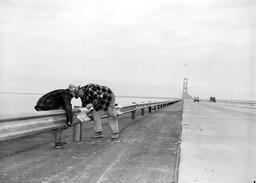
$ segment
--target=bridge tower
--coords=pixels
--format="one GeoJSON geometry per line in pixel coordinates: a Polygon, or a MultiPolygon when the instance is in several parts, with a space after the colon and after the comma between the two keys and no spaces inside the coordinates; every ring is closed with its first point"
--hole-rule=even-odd
{"type": "Polygon", "coordinates": [[[183,85],[183,89],[182,98],[185,99],[191,99],[192,98],[188,93],[188,79],[186,78],[184,78],[183,85]]]}
{"type": "Polygon", "coordinates": [[[183,94],[186,93],[187,93],[187,88],[188,82],[187,78],[184,78],[183,85],[183,94]]]}

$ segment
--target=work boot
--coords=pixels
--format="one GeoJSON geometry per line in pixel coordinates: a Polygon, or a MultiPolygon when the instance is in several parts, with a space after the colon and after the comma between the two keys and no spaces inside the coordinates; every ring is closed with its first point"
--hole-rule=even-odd
{"type": "Polygon", "coordinates": [[[64,146],[71,146],[66,142],[59,142],[64,146]]]}
{"type": "Polygon", "coordinates": [[[58,149],[63,149],[65,145],[66,146],[70,146],[68,143],[64,142],[56,142],[55,144],[55,148],[58,149]]]}
{"type": "Polygon", "coordinates": [[[95,132],[95,133],[91,138],[95,139],[100,138],[104,137],[103,136],[102,131],[98,131],[100,132],[95,132]]]}
{"type": "Polygon", "coordinates": [[[56,142],[55,145],[55,149],[63,149],[64,148],[64,144],[61,142],[56,142]]]}
{"type": "Polygon", "coordinates": [[[112,137],[112,140],[118,139],[119,137],[119,132],[115,132],[117,133],[113,133],[111,139],[112,137]]]}

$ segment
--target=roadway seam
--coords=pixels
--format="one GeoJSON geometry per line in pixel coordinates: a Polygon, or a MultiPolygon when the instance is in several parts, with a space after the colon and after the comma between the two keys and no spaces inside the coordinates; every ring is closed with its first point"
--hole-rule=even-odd
{"type": "Polygon", "coordinates": [[[111,162],[111,165],[106,169],[98,180],[97,183],[102,183],[104,180],[105,175],[107,175],[109,171],[111,171],[112,170],[114,165],[118,162],[120,161],[120,157],[123,155],[124,151],[122,151],[122,153],[118,155],[118,156],[112,164],[111,162]]]}
{"type": "Polygon", "coordinates": [[[182,104],[182,109],[181,120],[180,131],[180,135],[177,145],[178,145],[177,152],[177,157],[175,163],[175,173],[174,182],[177,183],[178,183],[179,179],[179,170],[181,155],[181,151],[182,135],[182,129],[183,125],[182,127],[183,118],[184,102],[182,104]]]}
{"type": "Polygon", "coordinates": [[[179,177],[179,172],[180,158],[180,144],[178,144],[177,153],[177,157],[175,163],[175,172],[174,177],[175,175],[174,179],[174,182],[177,183],[178,183],[179,177]]]}

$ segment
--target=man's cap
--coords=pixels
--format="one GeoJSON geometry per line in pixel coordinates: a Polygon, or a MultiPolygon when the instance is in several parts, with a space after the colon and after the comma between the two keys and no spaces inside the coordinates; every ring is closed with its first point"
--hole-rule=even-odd
{"type": "Polygon", "coordinates": [[[68,88],[69,90],[70,91],[76,93],[78,91],[78,87],[73,84],[69,84],[68,88]]]}

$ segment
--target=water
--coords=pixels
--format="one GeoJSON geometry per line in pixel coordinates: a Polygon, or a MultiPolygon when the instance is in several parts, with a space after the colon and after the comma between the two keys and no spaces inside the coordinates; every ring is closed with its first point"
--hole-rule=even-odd
{"type": "MultiPolygon", "coordinates": [[[[9,114],[26,113],[35,112],[34,107],[37,101],[41,96],[42,95],[30,95],[4,94],[0,94],[0,114],[9,114]]],[[[128,105],[132,104],[132,102],[140,103],[144,102],[145,103],[150,101],[152,102],[163,101],[159,99],[142,98],[129,98],[117,97],[116,99],[116,103],[122,106],[128,105]]],[[[81,105],[80,99],[73,99],[72,102],[73,106],[81,105]]]]}

